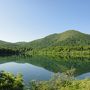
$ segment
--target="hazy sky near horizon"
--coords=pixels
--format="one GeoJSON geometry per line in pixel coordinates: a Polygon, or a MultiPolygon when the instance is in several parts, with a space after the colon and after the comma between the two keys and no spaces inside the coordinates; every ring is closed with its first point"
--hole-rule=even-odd
{"type": "Polygon", "coordinates": [[[0,40],[8,41],[10,42],[27,41],[31,41],[36,39],[41,38],[50,34],[56,33],[60,33],[70,29],[73,29],[78,30],[85,33],[90,34],[90,0],[0,0],[0,40]]]}

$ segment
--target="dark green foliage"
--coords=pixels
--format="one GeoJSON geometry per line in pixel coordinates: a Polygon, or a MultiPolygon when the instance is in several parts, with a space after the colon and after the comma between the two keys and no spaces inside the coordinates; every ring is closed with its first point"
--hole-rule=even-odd
{"type": "Polygon", "coordinates": [[[24,87],[23,82],[22,76],[18,74],[19,75],[15,76],[13,74],[1,71],[0,74],[0,90],[23,90],[23,85],[24,87]]]}
{"type": "Polygon", "coordinates": [[[21,45],[14,43],[10,43],[2,41],[0,41],[0,56],[4,56],[15,55],[25,55],[25,52],[33,50],[32,49],[31,47],[25,47],[22,45],[21,45]]]}
{"type": "Polygon", "coordinates": [[[19,53],[19,50],[7,49],[9,48],[5,49],[7,48],[0,48],[0,56],[4,56],[15,55],[19,55],[20,51],[19,53]]]}

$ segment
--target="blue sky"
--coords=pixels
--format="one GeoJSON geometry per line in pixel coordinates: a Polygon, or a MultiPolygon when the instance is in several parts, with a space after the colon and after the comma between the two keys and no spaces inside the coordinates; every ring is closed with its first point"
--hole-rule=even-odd
{"type": "Polygon", "coordinates": [[[41,38],[50,34],[56,33],[60,33],[70,29],[73,29],[78,30],[85,33],[90,34],[90,0],[0,0],[0,40],[8,41],[10,42],[27,41],[31,41],[35,39],[41,38]]]}

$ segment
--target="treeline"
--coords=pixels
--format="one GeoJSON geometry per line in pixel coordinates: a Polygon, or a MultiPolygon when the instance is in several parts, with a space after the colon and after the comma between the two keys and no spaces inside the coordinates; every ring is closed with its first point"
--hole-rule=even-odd
{"type": "Polygon", "coordinates": [[[15,50],[11,49],[0,48],[0,56],[4,56],[11,55],[19,55],[20,53],[20,51],[19,50],[15,50]]]}
{"type": "Polygon", "coordinates": [[[60,52],[64,52],[77,51],[90,51],[90,46],[52,46],[54,47],[50,47],[42,49],[41,51],[51,51],[60,52]]]}
{"type": "Polygon", "coordinates": [[[4,56],[17,55],[25,55],[25,52],[33,50],[31,49],[33,48],[23,47],[0,47],[0,56],[4,56]]]}
{"type": "Polygon", "coordinates": [[[85,56],[90,57],[90,46],[54,46],[45,48],[41,49],[37,49],[26,53],[29,54],[33,54],[46,55],[55,55],[68,56],[74,56],[78,57],[79,56],[83,56],[84,57],[85,56]]]}
{"type": "Polygon", "coordinates": [[[0,56],[16,55],[54,55],[69,56],[75,56],[76,57],[81,56],[85,56],[89,57],[90,55],[90,46],[53,46],[45,48],[37,49],[39,48],[33,48],[29,46],[25,47],[27,46],[20,47],[22,46],[18,46],[16,47],[0,47],[0,56]]]}

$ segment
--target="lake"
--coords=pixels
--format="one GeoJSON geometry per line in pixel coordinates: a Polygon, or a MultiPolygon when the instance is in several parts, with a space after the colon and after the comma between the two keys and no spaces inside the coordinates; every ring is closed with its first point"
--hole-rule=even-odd
{"type": "Polygon", "coordinates": [[[79,79],[83,79],[87,77],[90,77],[90,59],[88,58],[73,58],[67,57],[69,58],[63,57],[65,58],[55,56],[49,57],[51,56],[37,56],[23,57],[25,56],[21,57],[11,56],[13,57],[0,57],[0,71],[4,71],[11,72],[16,75],[16,74],[21,73],[23,76],[25,83],[27,83],[32,80],[49,80],[54,74],[59,72],[61,73],[71,69],[71,68],[75,68],[76,70],[75,76],[79,79]]]}

